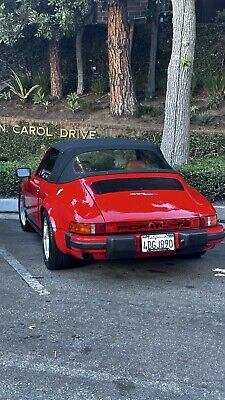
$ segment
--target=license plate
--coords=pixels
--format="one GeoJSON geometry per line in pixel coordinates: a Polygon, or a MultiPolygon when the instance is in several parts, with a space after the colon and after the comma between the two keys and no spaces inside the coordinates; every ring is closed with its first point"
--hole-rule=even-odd
{"type": "Polygon", "coordinates": [[[141,246],[142,252],[167,251],[171,251],[175,250],[175,241],[174,234],[170,233],[167,234],[146,235],[141,235],[141,246]]]}

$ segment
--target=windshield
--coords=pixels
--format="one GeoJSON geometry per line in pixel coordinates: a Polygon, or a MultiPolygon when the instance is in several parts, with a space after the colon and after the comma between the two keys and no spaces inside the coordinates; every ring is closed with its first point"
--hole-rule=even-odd
{"type": "Polygon", "coordinates": [[[99,150],[90,152],[82,153],[76,156],[74,162],[75,172],[82,173],[101,171],[125,170],[127,171],[136,170],[163,169],[168,168],[164,160],[156,155],[153,151],[144,150],[122,149],[110,150],[99,150]]]}

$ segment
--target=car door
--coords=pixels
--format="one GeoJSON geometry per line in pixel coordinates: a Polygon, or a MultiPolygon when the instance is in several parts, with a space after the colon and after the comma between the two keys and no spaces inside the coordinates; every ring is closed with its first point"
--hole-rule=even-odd
{"type": "Polygon", "coordinates": [[[60,152],[54,148],[50,148],[46,153],[35,175],[31,177],[28,184],[26,197],[27,199],[27,206],[26,204],[28,218],[39,228],[41,228],[40,211],[40,207],[47,193],[50,184],[48,181],[58,156],[60,152]]]}

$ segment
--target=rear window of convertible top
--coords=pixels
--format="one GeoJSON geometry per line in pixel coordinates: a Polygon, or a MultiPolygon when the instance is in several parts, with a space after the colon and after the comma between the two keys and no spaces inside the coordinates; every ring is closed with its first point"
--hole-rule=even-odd
{"type": "Polygon", "coordinates": [[[99,150],[82,153],[76,156],[74,160],[74,165],[75,171],[80,173],[95,172],[104,172],[116,170],[133,170],[164,169],[168,167],[163,159],[158,156],[154,151],[136,149],[109,149],[105,150],[99,150]]]}
{"type": "Polygon", "coordinates": [[[103,194],[117,192],[131,191],[150,190],[174,190],[183,191],[184,189],[182,185],[178,180],[171,178],[161,178],[153,177],[151,178],[137,178],[139,179],[133,178],[117,179],[105,180],[99,181],[92,183],[91,187],[96,194],[103,194]]]}

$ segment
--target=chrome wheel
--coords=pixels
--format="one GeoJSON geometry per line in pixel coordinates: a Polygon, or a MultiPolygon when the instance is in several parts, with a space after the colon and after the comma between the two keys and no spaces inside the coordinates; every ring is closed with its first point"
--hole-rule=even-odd
{"type": "Polygon", "coordinates": [[[25,226],[27,221],[26,220],[26,212],[24,203],[24,199],[23,196],[20,196],[19,210],[21,223],[24,227],[25,226]]]}
{"type": "Polygon", "coordinates": [[[48,223],[46,218],[44,218],[43,229],[43,245],[44,255],[47,262],[49,259],[49,247],[50,243],[49,230],[48,223]]]}
{"type": "Polygon", "coordinates": [[[20,223],[23,231],[28,232],[32,231],[33,229],[30,223],[30,222],[27,217],[27,211],[25,205],[25,201],[24,196],[21,192],[18,199],[18,203],[19,217],[20,223]]]}
{"type": "Polygon", "coordinates": [[[43,225],[42,223],[42,246],[44,262],[46,266],[49,270],[55,270],[65,268],[71,266],[73,261],[73,258],[61,252],[58,247],[56,243],[53,230],[51,221],[49,216],[44,209],[42,216],[43,225]]]}

